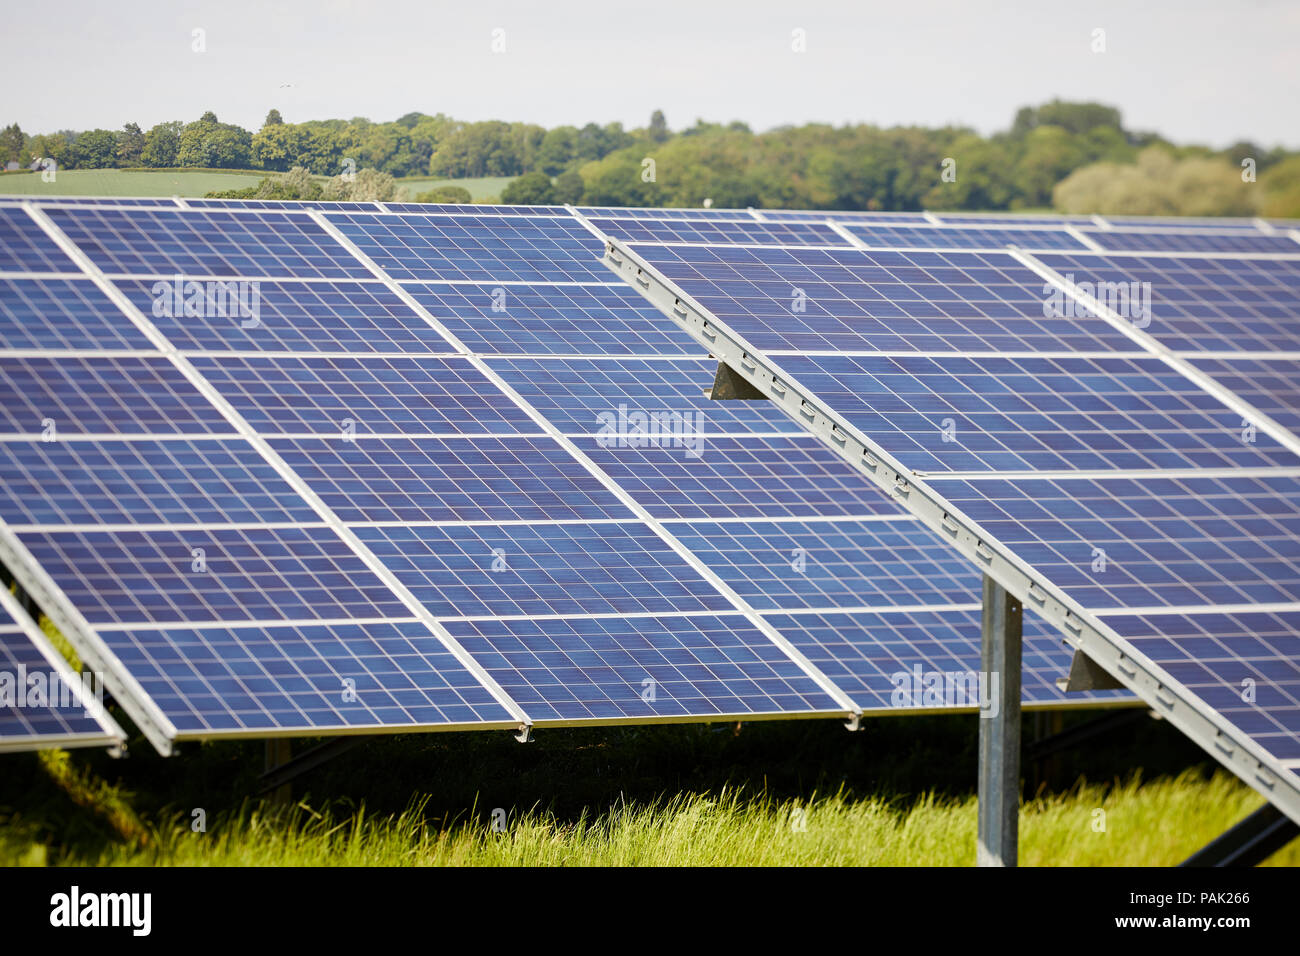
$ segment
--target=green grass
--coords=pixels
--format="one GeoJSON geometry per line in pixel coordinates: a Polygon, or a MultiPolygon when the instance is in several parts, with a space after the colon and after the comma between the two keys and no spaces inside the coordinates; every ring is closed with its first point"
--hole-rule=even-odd
{"type": "MultiPolygon", "coordinates": [[[[975,799],[925,796],[906,802],[838,795],[786,802],[724,790],[719,795],[687,794],[648,804],[622,804],[566,822],[550,812],[532,811],[508,820],[500,833],[476,814],[462,821],[430,819],[424,798],[397,815],[371,816],[363,807],[354,811],[315,810],[306,802],[288,808],[249,803],[232,813],[208,820],[206,833],[192,832],[189,814],[175,813],[141,833],[89,853],[59,851],[25,836],[20,823],[0,830],[0,864],[260,866],[264,865],[641,866],[721,866],[834,865],[963,866],[973,864],[976,817],[975,799]]],[[[1030,802],[1021,813],[1021,865],[1173,865],[1262,803],[1261,798],[1224,772],[1207,779],[1190,772],[1141,785],[1135,779],[1117,786],[1079,786],[1066,793],[1030,802]],[[1105,831],[1094,828],[1098,808],[1105,811],[1105,831]]],[[[1300,841],[1273,857],[1271,866],[1300,864],[1300,841]]]]}
{"type": "Polygon", "coordinates": [[[265,174],[254,171],[186,171],[168,170],[148,171],[103,169],[58,171],[55,183],[43,183],[38,173],[12,174],[0,177],[0,195],[65,196],[168,197],[175,195],[193,198],[203,197],[208,191],[246,188],[260,181],[265,174]]]}
{"type": "Polygon", "coordinates": [[[499,197],[506,185],[516,177],[482,177],[478,178],[452,179],[406,178],[396,180],[398,189],[396,200],[401,201],[411,201],[419,193],[441,186],[457,186],[467,189],[475,201],[499,197]]]}

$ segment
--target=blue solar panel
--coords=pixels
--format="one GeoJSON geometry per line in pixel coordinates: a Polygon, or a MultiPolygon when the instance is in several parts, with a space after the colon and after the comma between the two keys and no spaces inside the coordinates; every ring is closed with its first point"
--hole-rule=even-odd
{"type": "Polygon", "coordinates": [[[359,439],[350,442],[332,439],[271,439],[271,444],[336,514],[346,521],[475,520],[518,520],[630,518],[631,513],[556,442],[548,438],[472,439],[359,439]]]}
{"type": "Polygon", "coordinates": [[[392,277],[399,280],[537,281],[607,282],[610,274],[598,259],[603,252],[600,242],[572,216],[532,217],[437,216],[398,214],[330,213],[328,218],[353,242],[392,277]]]}
{"type": "Polygon", "coordinates": [[[1263,360],[1244,358],[1223,359],[1193,359],[1192,364],[1290,430],[1300,433],[1300,360],[1263,360]]]}
{"type": "Polygon", "coordinates": [[[846,222],[875,222],[900,224],[905,223],[925,224],[929,221],[923,213],[915,212],[887,212],[852,210],[792,210],[763,208],[757,211],[763,220],[782,221],[812,221],[823,222],[828,219],[846,222]]]}
{"type": "Polygon", "coordinates": [[[1042,470],[1226,467],[1300,465],[1300,458],[1264,434],[1244,443],[1242,417],[1158,358],[1022,358],[794,356],[781,357],[781,369],[910,469],[921,471],[1042,470]]]}
{"type": "Polygon", "coordinates": [[[48,214],[97,266],[108,273],[139,273],[163,275],[359,278],[371,276],[368,270],[309,217],[275,212],[160,209],[62,209],[50,209],[48,214]]]}
{"type": "Polygon", "coordinates": [[[1145,231],[1135,230],[1099,230],[1086,230],[1090,238],[1105,249],[1135,252],[1174,252],[1275,253],[1300,255],[1300,244],[1285,236],[1274,236],[1251,233],[1245,230],[1227,233],[1181,233],[1168,230],[1145,231]]]}
{"type": "Polygon", "coordinates": [[[869,225],[849,224],[846,229],[872,248],[972,248],[995,249],[1012,246],[1028,249],[1085,249],[1086,245],[1062,230],[1040,228],[1034,229],[1019,229],[990,226],[975,228],[923,225],[906,225],[894,226],[874,223],[869,225]]]}
{"type": "Polygon", "coordinates": [[[231,433],[232,427],[167,358],[20,358],[0,356],[0,431],[31,434],[42,432],[48,422],[53,424],[52,437],[81,433],[231,433]]]}
{"type": "Polygon", "coordinates": [[[815,712],[842,712],[842,708],[757,628],[738,616],[461,621],[448,622],[448,629],[502,687],[538,722],[652,721],[657,719],[788,715],[815,712]]]}
{"type": "Polygon", "coordinates": [[[1300,614],[1255,612],[1106,616],[1104,622],[1275,757],[1287,761],[1300,760],[1300,614]]]}
{"type": "Polygon", "coordinates": [[[915,520],[840,520],[761,522],[699,522],[671,525],[674,535],[756,609],[763,611],[943,604],[979,603],[980,575],[965,558],[915,520]]]}
{"type": "Polygon", "coordinates": [[[1300,259],[1220,259],[1196,257],[1149,257],[1108,255],[1042,255],[1037,257],[1046,265],[1077,282],[1147,283],[1151,312],[1150,326],[1145,330],[1169,348],[1184,350],[1300,350],[1300,327],[1294,319],[1300,312],[1300,259]]]}
{"type": "Polygon", "coordinates": [[[378,283],[257,281],[240,300],[228,298],[222,309],[217,287],[182,285],[179,304],[174,280],[120,281],[116,283],[177,348],[194,350],[331,351],[396,351],[419,353],[452,351],[444,338],[389,289],[378,283]],[[187,305],[191,292],[198,292],[191,310],[187,305]]]}
{"type": "Polygon", "coordinates": [[[278,730],[324,733],[371,728],[397,730],[438,729],[442,726],[510,721],[509,714],[425,626],[413,622],[353,624],[312,624],[268,627],[144,629],[100,632],[112,651],[177,728],[181,738],[278,730]]]}
{"type": "Polygon", "coordinates": [[[626,218],[673,219],[685,219],[715,221],[754,221],[754,217],[746,210],[724,209],[650,207],[578,207],[577,211],[586,217],[616,216],[626,218]]]}
{"type": "Polygon", "coordinates": [[[314,521],[320,518],[261,457],[243,440],[178,440],[0,442],[0,519],[16,524],[230,522],[314,521]]]}
{"type": "Polygon", "coordinates": [[[569,211],[562,206],[534,205],[510,205],[490,203],[454,204],[403,202],[384,202],[383,206],[387,211],[432,214],[456,214],[482,216],[522,215],[527,216],[569,216],[569,211]]]}
{"type": "Polygon", "coordinates": [[[4,621],[0,626],[0,672],[15,681],[14,698],[0,706],[0,752],[82,744],[111,744],[115,736],[94,717],[87,713],[81,683],[64,679],[64,672],[55,668],[27,634],[21,632],[1,610],[4,621]],[[39,675],[42,679],[42,697],[28,694],[28,679],[39,675]]]}
{"type": "MultiPolygon", "coordinates": [[[[986,693],[980,693],[981,629],[980,611],[946,611],[769,615],[767,619],[817,667],[866,711],[905,713],[920,710],[973,710],[997,688],[985,677],[986,693]]],[[[1026,613],[1023,622],[1021,697],[1023,705],[1053,707],[1082,702],[1093,704],[1134,700],[1126,690],[1064,694],[1054,684],[1069,671],[1071,652],[1040,618],[1026,613]]]]}
{"type": "Polygon", "coordinates": [[[1066,225],[1091,224],[1095,221],[1091,216],[1081,215],[1050,216],[1046,215],[949,214],[941,212],[936,217],[946,224],[969,225],[993,225],[1016,226],[1039,225],[1049,226],[1056,225],[1066,225]]]}
{"type": "Polygon", "coordinates": [[[432,283],[407,287],[420,304],[472,351],[490,354],[643,354],[698,355],[700,350],[687,333],[663,319],[662,315],[631,290],[621,285],[603,286],[548,285],[500,286],[432,283]]]}
{"type": "Polygon", "coordinates": [[[1050,317],[1049,288],[1040,277],[1004,253],[868,252],[852,250],[775,249],[678,247],[641,245],[636,252],[759,350],[904,350],[947,351],[1138,350],[1138,346],[1109,325],[1091,316],[1050,317]]]}
{"type": "Polygon", "coordinates": [[[850,244],[834,230],[820,223],[762,223],[755,220],[713,220],[684,219],[662,220],[619,218],[592,218],[590,222],[608,236],[630,241],[723,243],[776,243],[845,246],[850,244]]]}
{"type": "Polygon", "coordinates": [[[167,531],[59,531],[29,532],[19,535],[34,557],[92,625],[261,621],[410,616],[410,612],[339,536],[325,528],[217,528],[201,530],[167,531]]]}
{"type": "Polygon", "coordinates": [[[987,532],[1088,608],[1219,605],[1300,600],[1300,479],[1289,477],[1178,478],[1154,475],[1139,479],[1062,479],[1035,478],[956,480],[938,483],[939,492],[987,532]]]}
{"type": "Polygon", "coordinates": [[[10,348],[129,348],[152,349],[151,343],[90,280],[64,280],[0,279],[0,341],[10,348]]]}
{"type": "Polygon", "coordinates": [[[80,272],[79,268],[66,254],[62,252],[29,215],[22,208],[0,207],[0,271],[61,272],[80,272]]]}
{"type": "Polygon", "coordinates": [[[563,432],[588,434],[651,430],[658,423],[705,432],[752,431],[802,433],[799,427],[775,404],[767,400],[711,400],[705,393],[711,391],[717,367],[717,361],[680,359],[648,360],[624,358],[600,359],[520,359],[492,358],[487,363],[534,408],[563,432]]]}
{"type": "Polygon", "coordinates": [[[425,606],[438,616],[484,616],[672,613],[733,610],[733,606],[659,536],[641,524],[541,524],[537,525],[361,528],[357,533],[425,606]]]}
{"type": "Polygon", "coordinates": [[[349,420],[352,434],[394,433],[507,432],[537,432],[541,427],[464,358],[448,359],[427,356],[404,358],[265,357],[241,358],[194,358],[194,365],[258,431],[342,435],[349,420]]]}
{"type": "Polygon", "coordinates": [[[172,197],[100,197],[69,195],[44,196],[32,195],[23,195],[4,197],[5,201],[16,202],[31,202],[39,206],[56,205],[96,205],[119,206],[160,206],[170,208],[178,208],[172,197]]]}
{"type": "Polygon", "coordinates": [[[268,200],[196,198],[185,200],[187,207],[203,209],[243,209],[300,211],[313,209],[353,211],[375,211],[377,207],[373,201],[349,202],[310,200],[268,200]]]}
{"type": "Polygon", "coordinates": [[[811,436],[769,437],[725,437],[698,435],[698,456],[676,439],[666,438],[637,445],[615,439],[577,438],[573,442],[653,515],[660,518],[795,517],[897,513],[901,510],[852,466],[811,436]]]}
{"type": "Polygon", "coordinates": [[[1182,230],[1202,228],[1215,228],[1249,230],[1257,230],[1258,226],[1253,219],[1217,217],[1140,217],[1107,215],[1105,220],[1116,227],[1130,227],[1148,229],[1173,229],[1182,230]]]}

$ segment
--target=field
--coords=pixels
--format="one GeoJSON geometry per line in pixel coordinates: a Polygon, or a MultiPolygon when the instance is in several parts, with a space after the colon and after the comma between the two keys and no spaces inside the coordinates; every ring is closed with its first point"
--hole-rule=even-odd
{"type": "Polygon", "coordinates": [[[467,189],[476,201],[500,196],[503,189],[515,177],[483,177],[451,180],[446,179],[410,178],[397,180],[398,191],[397,200],[410,200],[420,193],[441,186],[456,186],[467,189]]]}
{"type": "MultiPolygon", "coordinates": [[[[0,787],[0,864],[225,865],[971,865],[975,834],[973,719],[939,717],[882,719],[855,736],[828,722],[645,728],[547,732],[523,746],[501,733],[384,737],[360,745],[297,781],[290,803],[255,798],[263,748],[257,743],[206,744],[164,761],[139,740],[125,762],[89,752],[10,755],[0,787]],[[204,831],[195,833],[196,810],[202,812],[204,831]]],[[[1027,795],[1021,817],[1021,862],[1026,865],[1175,865],[1264,801],[1233,777],[1196,760],[1197,752],[1162,722],[1148,721],[1109,746],[1086,749],[1055,768],[1026,765],[1027,795]],[[1152,757],[1149,783],[1131,765],[1140,752],[1152,757]],[[1084,781],[1107,767],[1126,769],[1108,782],[1084,781]]],[[[1300,865],[1300,841],[1273,857],[1271,865],[1300,865]]]]}
{"type": "Polygon", "coordinates": [[[144,171],[103,169],[58,171],[55,183],[44,183],[37,173],[0,175],[0,195],[73,196],[170,197],[174,195],[190,198],[200,198],[210,191],[246,188],[259,182],[265,174],[252,171],[144,171]]]}

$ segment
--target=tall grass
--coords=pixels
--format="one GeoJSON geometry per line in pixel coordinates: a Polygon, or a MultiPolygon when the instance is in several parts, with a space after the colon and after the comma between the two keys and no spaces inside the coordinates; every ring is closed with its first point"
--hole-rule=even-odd
{"type": "MultiPolygon", "coordinates": [[[[500,832],[492,827],[490,810],[478,807],[461,820],[430,819],[421,800],[396,816],[372,817],[363,809],[314,809],[304,802],[290,808],[248,803],[235,812],[209,820],[206,832],[193,832],[189,814],[176,814],[153,824],[147,833],[87,854],[44,847],[36,841],[0,840],[0,862],[117,865],[323,865],[570,866],[969,865],[973,863],[976,820],[975,798],[947,799],[926,795],[908,803],[830,794],[798,803],[725,790],[713,796],[686,794],[650,804],[618,805],[565,822],[541,809],[507,817],[500,832]]],[[[1135,778],[1118,786],[1082,785],[1067,793],[1024,804],[1021,821],[1021,862],[1025,865],[1168,865],[1177,863],[1261,803],[1260,798],[1226,773],[1207,779],[1188,773],[1143,784],[1135,778]]],[[[1300,864],[1299,841],[1274,857],[1273,864],[1300,864]]]]}

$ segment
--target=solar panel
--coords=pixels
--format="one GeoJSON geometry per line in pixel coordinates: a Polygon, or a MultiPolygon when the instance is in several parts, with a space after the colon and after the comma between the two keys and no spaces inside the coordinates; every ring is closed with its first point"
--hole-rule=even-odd
{"type": "Polygon", "coordinates": [[[288,282],[258,281],[243,292],[243,300],[228,298],[222,306],[219,287],[183,280],[178,291],[175,278],[115,283],[178,349],[195,350],[320,351],[431,353],[451,351],[447,341],[410,309],[394,292],[377,283],[343,282],[288,282]]]}
{"type": "Polygon", "coordinates": [[[82,209],[50,208],[46,214],[102,271],[112,274],[146,274],[170,276],[369,278],[369,271],[307,216],[270,211],[240,211],[160,209],[82,209]]]}
{"type": "Polygon", "coordinates": [[[608,358],[501,358],[488,359],[488,364],[535,409],[563,432],[574,434],[644,434],[648,441],[654,433],[685,431],[704,434],[706,439],[716,433],[737,432],[801,432],[779,408],[766,401],[716,401],[705,396],[713,386],[717,363],[709,360],[608,358]]]}
{"type": "Polygon", "coordinates": [[[686,333],[668,324],[637,295],[622,285],[555,285],[499,286],[472,284],[429,283],[407,285],[407,291],[471,351],[486,354],[642,355],[647,354],[698,355],[699,350],[686,333]]]}
{"type": "Polygon", "coordinates": [[[537,432],[537,427],[525,413],[463,358],[415,357],[315,357],[254,356],[194,358],[195,366],[258,432],[327,434],[333,436],[393,433],[502,433],[537,432]]]}
{"type": "Polygon", "coordinates": [[[702,307],[725,317],[729,326],[757,349],[768,351],[938,351],[942,352],[1087,350],[1100,351],[1135,351],[1140,348],[1119,331],[1080,310],[1077,316],[1067,309],[1059,317],[1051,312],[1051,286],[1021,263],[1002,253],[870,252],[854,250],[770,249],[637,245],[636,252],[666,278],[687,291],[702,307]]]}
{"type": "Polygon", "coordinates": [[[1066,215],[1062,216],[1031,214],[1008,215],[986,214],[967,214],[939,213],[935,217],[945,224],[968,225],[1000,225],[1015,226],[1038,225],[1050,226],[1071,225],[1093,225],[1095,221],[1092,216],[1080,215],[1066,215]]]}
{"type": "Polygon", "coordinates": [[[1168,230],[1144,231],[1124,229],[1110,230],[1085,230],[1091,240],[1106,249],[1134,252],[1154,251],[1177,252],[1265,253],[1290,254],[1300,256],[1300,244],[1288,237],[1254,234],[1243,229],[1217,233],[1185,233],[1168,230]]]}
{"type": "Polygon", "coordinates": [[[736,221],[753,220],[754,216],[748,210],[660,207],[578,207],[577,211],[586,217],[616,216],[625,218],[672,219],[686,219],[710,221],[736,221]]]}
{"type": "Polygon", "coordinates": [[[421,203],[409,202],[385,202],[380,204],[388,211],[433,214],[454,214],[480,216],[544,216],[567,215],[567,211],[563,206],[527,205],[512,205],[488,203],[462,204],[421,203]]]}
{"type": "Polygon", "coordinates": [[[1209,228],[1254,230],[1258,228],[1255,220],[1251,219],[1224,217],[1149,217],[1108,215],[1106,221],[1118,227],[1138,227],[1148,229],[1163,229],[1186,230],[1190,228],[1209,228]]]}
{"type": "Polygon", "coordinates": [[[733,606],[659,536],[641,524],[548,523],[529,525],[479,525],[363,528],[357,533],[435,615],[450,617],[553,616],[604,614],[662,614],[734,610],[733,606]]]}
{"type": "Polygon", "coordinates": [[[90,281],[82,279],[0,279],[0,339],[7,348],[101,348],[105,349],[150,348],[149,340],[133,326],[123,320],[120,310],[90,281]]]}
{"type": "Polygon", "coordinates": [[[821,223],[764,223],[753,220],[718,220],[678,219],[664,220],[594,217],[589,220],[604,234],[625,240],[664,242],[749,243],[780,243],[841,246],[849,244],[839,233],[821,223]]]}
{"type": "Polygon", "coordinates": [[[63,434],[140,432],[145,433],[200,434],[229,433],[229,425],[166,358],[98,357],[81,358],[7,357],[0,353],[0,431],[34,434],[46,431],[51,441],[63,434]]]}
{"type": "Polygon", "coordinates": [[[1048,267],[1078,283],[1117,283],[1129,289],[1135,282],[1151,307],[1150,325],[1144,330],[1171,349],[1198,351],[1300,350],[1300,333],[1294,320],[1300,312],[1300,259],[1224,259],[1209,257],[1068,256],[1043,254],[1035,257],[1048,267]]]}
{"type": "Polygon", "coordinates": [[[588,723],[596,720],[634,722],[693,717],[743,718],[841,713],[843,709],[758,629],[738,615],[667,618],[505,619],[449,622],[448,629],[540,726],[549,722],[588,723]]]}
{"type": "Polygon", "coordinates": [[[1120,468],[1196,468],[1300,465],[1300,457],[1265,434],[1243,442],[1242,416],[1157,358],[1041,358],[902,356],[791,356],[781,357],[781,368],[834,407],[852,426],[887,449],[906,467],[919,471],[1082,470],[1120,468]]]}
{"type": "Polygon", "coordinates": [[[802,221],[823,222],[829,219],[846,222],[862,221],[867,222],[877,221],[887,223],[912,223],[923,224],[931,221],[922,213],[849,210],[792,210],[763,208],[756,211],[762,220],[780,221],[802,221]]]}
{"type": "Polygon", "coordinates": [[[609,275],[598,262],[600,243],[573,216],[444,216],[396,214],[330,213],[328,218],[340,231],[389,275],[398,280],[437,280],[546,282],[551,281],[606,282],[609,275]]]}
{"type": "Polygon", "coordinates": [[[849,224],[846,229],[868,246],[874,248],[973,248],[996,249],[1012,245],[1029,249],[1085,249],[1086,245],[1063,230],[1043,228],[1002,228],[993,226],[973,227],[918,225],[887,225],[874,223],[870,225],[849,224]]]}
{"type": "Polygon", "coordinates": [[[29,215],[22,208],[0,207],[0,272],[26,271],[31,272],[75,272],[79,271],[70,258],[60,250],[29,215]]]}
{"type": "Polygon", "coordinates": [[[1267,359],[1233,358],[1229,359],[1192,359],[1192,364],[1197,368],[1210,374],[1213,379],[1244,398],[1253,406],[1294,432],[1300,433],[1300,361],[1293,359],[1267,359]]]}

